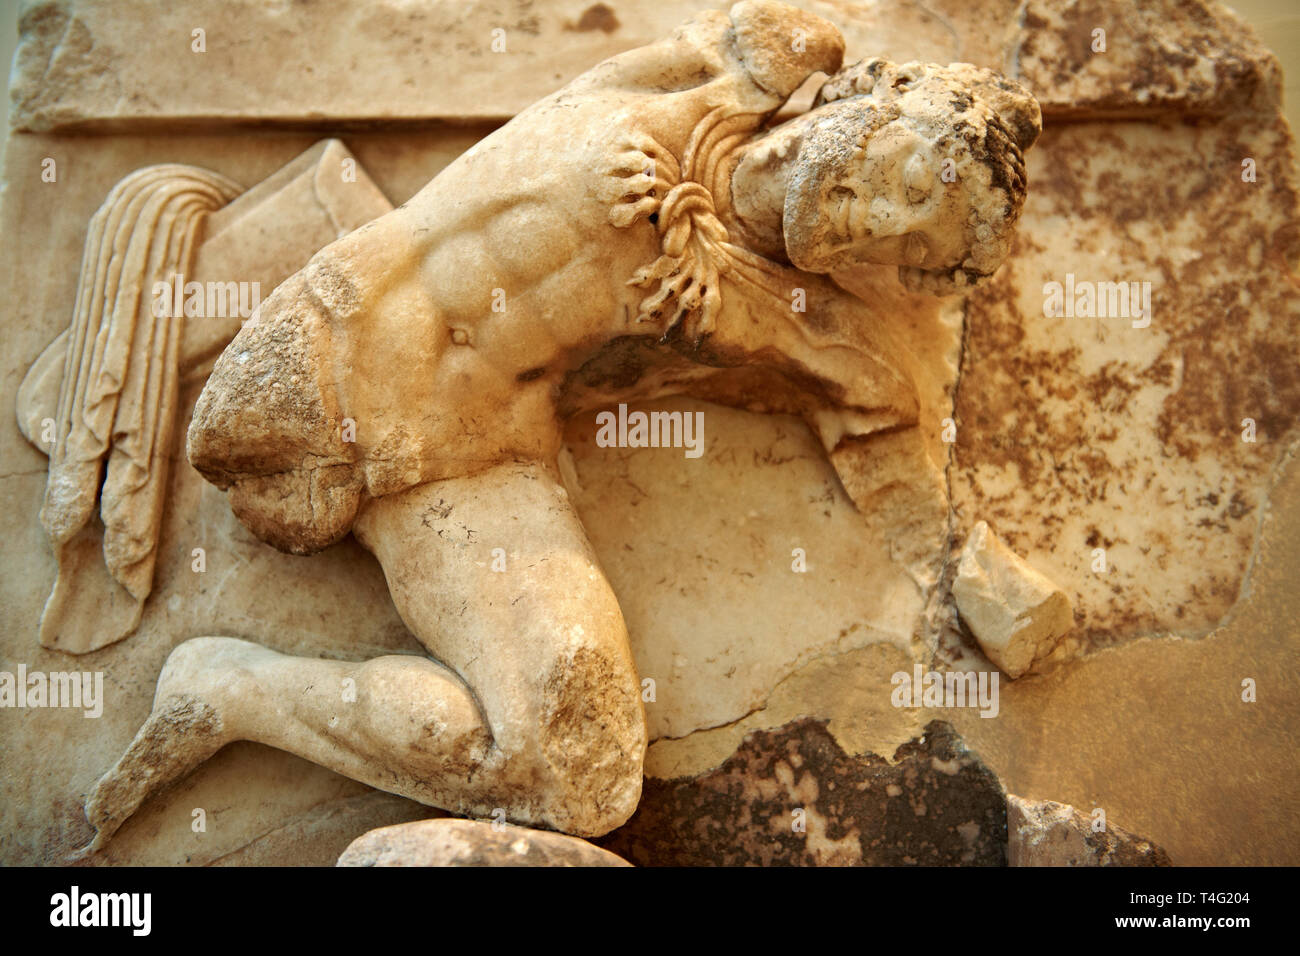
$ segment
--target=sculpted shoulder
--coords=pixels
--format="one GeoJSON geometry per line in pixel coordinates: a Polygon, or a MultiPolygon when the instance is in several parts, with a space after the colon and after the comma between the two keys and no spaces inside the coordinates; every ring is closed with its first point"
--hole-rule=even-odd
{"type": "Polygon", "coordinates": [[[592,203],[606,204],[610,169],[620,177],[636,171],[621,170],[629,144],[647,137],[680,160],[701,123],[715,113],[752,117],[751,126],[761,126],[812,73],[839,69],[844,44],[838,29],[821,18],[773,0],[746,0],[727,12],[705,11],[683,24],[666,39],[612,57],[573,80],[564,88],[536,102],[454,161],[414,200],[438,209],[431,225],[463,222],[464,213],[519,203],[554,205],[558,215],[585,220],[592,203]]]}

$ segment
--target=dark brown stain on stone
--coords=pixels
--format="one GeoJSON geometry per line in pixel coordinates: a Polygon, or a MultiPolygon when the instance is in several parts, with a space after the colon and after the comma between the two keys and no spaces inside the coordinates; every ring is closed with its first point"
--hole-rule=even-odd
{"type": "Polygon", "coordinates": [[[568,29],[582,32],[596,30],[600,30],[608,34],[615,32],[621,25],[613,9],[603,3],[596,3],[585,10],[577,22],[568,29]]]}
{"type": "Polygon", "coordinates": [[[857,757],[846,754],[819,719],[803,718],[777,729],[752,733],[721,767],[696,777],[664,781],[647,778],[638,811],[625,826],[594,842],[640,866],[783,865],[1006,865],[1006,800],[1000,782],[945,721],[932,721],[920,737],[899,747],[893,764],[875,755],[857,757]],[[806,832],[795,831],[796,810],[802,810],[806,832]]]}
{"type": "MultiPolygon", "coordinates": [[[[1300,396],[1300,366],[1293,333],[1297,312],[1296,282],[1288,275],[1297,253],[1296,190],[1285,177],[1261,176],[1256,184],[1241,181],[1241,158],[1277,155],[1286,138],[1280,121],[1245,116],[1197,128],[1175,121],[1074,124],[1047,130],[1036,148],[1031,207],[1004,268],[970,295],[962,378],[955,409],[960,439],[953,447],[954,474],[970,478],[972,512],[987,520],[1013,550],[1084,554],[1095,547],[1136,549],[1116,564],[1131,586],[1135,561],[1160,569],[1201,560],[1208,528],[1245,560],[1276,455],[1295,432],[1300,396]],[[1063,281],[1069,272],[1081,280],[1150,282],[1151,328],[1135,330],[1125,318],[1049,318],[1037,311],[1044,281],[1063,281]],[[1164,478],[1168,462],[1174,475],[1207,475],[1173,513],[1196,533],[1192,558],[1174,533],[1151,527],[1134,537],[1135,492],[1164,478]],[[1025,522],[1023,500],[978,477],[982,469],[1033,491],[1041,521],[1025,522]],[[1098,364],[1085,353],[1093,338],[1135,344],[1098,364]],[[1089,513],[1084,536],[1059,526],[1058,516],[1089,513]],[[1114,521],[1094,522],[1098,504],[1115,509],[1114,521]],[[1255,424],[1256,442],[1242,441],[1248,418],[1255,424]],[[1044,217],[1056,223],[1047,244],[1044,217]],[[1169,234],[1166,245],[1151,236],[1169,234]]],[[[1236,602],[1242,576],[1209,560],[1173,610],[1112,587],[1113,599],[1092,591],[1082,595],[1079,637],[1093,649],[1173,627],[1189,637],[1204,633],[1236,602]]]]}
{"type": "Polygon", "coordinates": [[[1023,82],[1040,95],[1045,116],[1071,117],[1108,115],[1114,117],[1150,116],[1165,111],[1191,117],[1226,117],[1276,97],[1276,69],[1232,23],[1197,0],[1159,0],[1137,7],[1120,23],[1105,0],[1082,0],[1066,5],[1045,0],[1030,0],[1020,11],[1021,38],[1017,57],[1023,82]],[[1097,27],[1106,30],[1107,50],[1093,52],[1097,27]],[[1201,64],[1210,65],[1214,80],[1206,82],[1201,64]]]}

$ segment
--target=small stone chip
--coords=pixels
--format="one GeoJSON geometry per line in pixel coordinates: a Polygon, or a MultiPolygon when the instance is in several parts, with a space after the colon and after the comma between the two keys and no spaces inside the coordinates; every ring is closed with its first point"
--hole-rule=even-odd
{"type": "Polygon", "coordinates": [[[1047,656],[1073,625],[1073,611],[1068,596],[1049,579],[1031,567],[998,539],[982,520],[972,530],[963,549],[953,591],[959,613],[990,660],[1013,679],[1025,673],[1039,660],[1047,656]]]}

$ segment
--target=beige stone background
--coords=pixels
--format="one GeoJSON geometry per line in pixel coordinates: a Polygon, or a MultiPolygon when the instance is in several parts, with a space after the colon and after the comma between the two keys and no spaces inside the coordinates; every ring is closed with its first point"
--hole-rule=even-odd
{"type": "MultiPolygon", "coordinates": [[[[1146,637],[1051,674],[1003,686],[1002,716],[994,721],[961,714],[954,722],[1011,791],[1030,797],[1106,807],[1112,819],[1165,845],[1177,863],[1298,863],[1296,799],[1296,634],[1300,605],[1290,581],[1300,560],[1300,467],[1279,468],[1248,591],[1224,627],[1197,641],[1146,637]],[[1243,713],[1232,678],[1240,674],[1268,678],[1259,706],[1243,713]]],[[[286,755],[243,743],[229,748],[163,799],[150,802],[102,862],[329,862],[313,841],[330,845],[350,819],[372,825],[420,814],[404,801],[378,794],[286,755]],[[188,806],[214,806],[214,833],[202,840],[188,832],[188,806]],[[260,840],[221,844],[221,832],[265,832],[260,840]]],[[[812,700],[847,752],[889,754],[934,715],[889,708],[887,674],[909,661],[905,634],[845,634],[832,612],[844,611],[861,582],[848,575],[798,605],[771,608],[840,638],[818,646],[784,648],[777,673],[756,675],[765,697],[694,701],[695,725],[667,728],[650,752],[648,772],[664,778],[712,768],[729,755],[749,730],[775,727],[808,712],[812,700]],[[702,708],[722,704],[738,719],[698,720],[702,708]],[[827,593],[836,596],[827,612],[818,603],[827,593]]],[[[752,521],[755,532],[774,540],[756,552],[765,559],[812,526],[840,550],[838,562],[853,567],[856,527],[820,453],[803,430],[716,412],[720,432],[741,456],[759,442],[774,460],[789,462],[779,480],[818,491],[797,509],[740,515],[724,513],[732,490],[694,502],[695,536],[663,550],[680,556],[752,521]],[[818,524],[825,490],[826,524],[818,524]]],[[[350,543],[316,560],[313,598],[322,602],[321,620],[282,627],[271,595],[258,607],[241,608],[238,586],[204,607],[211,632],[256,636],[282,649],[363,655],[345,615],[353,576],[374,607],[386,601],[375,567],[350,543]]],[[[162,136],[133,133],[111,155],[98,135],[68,133],[53,142],[97,174],[88,182],[74,180],[57,205],[37,196],[18,210],[28,222],[54,221],[60,209],[77,208],[45,242],[63,262],[77,261],[86,217],[103,196],[100,185],[164,154],[176,161],[202,164],[223,145],[220,133],[162,136]]],[[[603,559],[631,616],[652,613],[662,594],[635,577],[636,561],[621,569],[616,537],[624,521],[653,529],[655,501],[639,511],[619,485],[620,461],[579,454],[579,478],[587,477],[587,506],[607,518],[603,559]]],[[[437,145],[414,146],[403,135],[369,131],[343,137],[391,200],[400,202],[485,130],[472,127],[445,131],[437,145]]],[[[163,637],[140,636],[112,675],[126,711],[109,750],[125,741],[146,710],[148,690],[169,645],[163,637]]],[[[65,796],[38,833],[29,814],[22,833],[0,833],[0,860],[52,860],[77,834],[78,803],[65,796]]],[[[1287,67],[1288,114],[1296,126],[1300,16],[1285,2],[1238,5],[1287,67]]],[[[54,733],[68,737],[66,752],[26,763],[34,779],[72,780],[74,793],[87,787],[109,758],[101,741],[78,739],[79,721],[64,721],[54,733]]],[[[315,141],[313,133],[282,132],[257,138],[238,156],[223,153],[220,169],[251,185],[315,141]]],[[[76,275],[59,273],[25,313],[21,348],[32,353],[64,319],[45,316],[70,299],[76,275]]],[[[33,622],[44,594],[39,590],[6,617],[22,623],[28,667],[61,668],[35,654],[33,622]]],[[[689,480],[679,462],[639,457],[629,476],[666,486],[689,480]]],[[[35,473],[9,485],[3,504],[12,515],[39,499],[42,476],[35,473]]],[[[408,639],[390,611],[368,624],[373,648],[401,648],[408,639]]],[[[1069,129],[1046,137],[1030,178],[1049,175],[1048,155],[1068,155],[1069,129]]],[[[30,521],[6,543],[6,553],[41,553],[48,546],[30,521]]],[[[678,608],[706,610],[709,586],[683,580],[678,608]]],[[[736,489],[734,497],[759,501],[767,473],[756,469],[736,473],[754,486],[736,489]]],[[[236,535],[216,493],[206,498],[204,516],[236,535]]],[[[5,41],[12,46],[16,4],[4,0],[5,41]]],[[[762,659],[716,664],[745,672],[762,659]]],[[[159,580],[155,601],[163,605],[171,582],[159,580]]],[[[1131,146],[1150,147],[1143,132],[1129,132],[1131,146]]],[[[670,671],[679,664],[670,652],[657,666],[670,671]]],[[[19,788],[10,786],[5,799],[17,801],[19,788]]]]}
{"type": "MultiPolygon", "coordinates": [[[[0,61],[7,66],[12,62],[17,39],[17,25],[19,6],[19,0],[3,0],[0,4],[0,61]]],[[[0,149],[8,139],[9,121],[9,72],[7,67],[4,73],[4,95],[0,104],[3,120],[0,124],[0,149]]]]}
{"type": "Polygon", "coordinates": [[[1300,8],[1291,0],[1237,0],[1229,5],[1254,27],[1262,42],[1276,54],[1285,72],[1285,105],[1287,119],[1293,129],[1300,127],[1300,45],[1300,8]]]}
{"type": "MultiPolygon", "coordinates": [[[[1262,40],[1278,57],[1285,71],[1286,115],[1293,129],[1300,127],[1300,69],[1295,68],[1300,62],[1300,11],[1292,0],[1237,0],[1229,5],[1254,27],[1262,40]]],[[[17,18],[21,0],[0,0],[0,63],[9,64],[12,60],[17,37],[17,18]]],[[[8,134],[9,124],[8,73],[6,69],[4,76],[4,96],[0,100],[3,121],[0,125],[0,150],[8,134]]]]}

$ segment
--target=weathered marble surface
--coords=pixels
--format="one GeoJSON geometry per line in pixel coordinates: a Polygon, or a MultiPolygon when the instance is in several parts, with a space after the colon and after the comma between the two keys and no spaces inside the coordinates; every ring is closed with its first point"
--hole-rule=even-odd
{"type": "Polygon", "coordinates": [[[1171,118],[1146,122],[1079,123],[1047,129],[1028,166],[1033,186],[1016,254],[988,289],[976,292],[969,305],[967,347],[957,413],[961,430],[950,472],[955,506],[966,522],[988,520],[1003,540],[1056,582],[1072,589],[1077,621],[1087,644],[1107,644],[1154,632],[1202,636],[1222,621],[1239,598],[1256,540],[1272,469],[1289,441],[1300,391],[1294,331],[1300,307],[1288,269],[1298,253],[1290,134],[1280,116],[1265,114],[1194,125],[1171,118]],[[1151,282],[1153,318],[1147,328],[1121,318],[1043,318],[1043,284],[1066,276],[1151,282]],[[1241,182],[1241,160],[1254,156],[1263,172],[1256,183],[1241,182]],[[1107,572],[1091,571],[1097,547],[1106,549],[1107,572]],[[1244,418],[1256,422],[1256,442],[1242,441],[1244,418]]]}
{"type": "MultiPolygon", "coordinates": [[[[921,365],[887,296],[848,294],[828,274],[904,286],[922,315],[939,309],[927,299],[984,283],[1006,259],[1025,198],[1024,157],[1042,130],[1038,103],[1015,81],[969,65],[899,64],[877,57],[844,66],[842,36],[831,22],[773,0],[749,0],[692,17],[665,38],[610,59],[527,109],[448,166],[412,199],[331,242],[264,300],[217,359],[192,412],[185,457],[259,539],[288,554],[314,554],[353,534],[381,563],[398,613],[433,660],[398,654],[345,663],[287,654],[234,635],[205,635],[177,645],[160,674],[152,713],[85,802],[97,852],[143,802],[233,742],[248,739],[299,755],[353,778],[452,812],[596,837],[622,826],[637,808],[655,679],[637,669],[621,609],[568,494],[558,462],[566,420],[579,411],[687,393],[751,412],[795,414],[818,438],[859,514],[898,530],[886,538],[894,563],[924,600],[943,556],[946,501],[909,367],[921,365]],[[780,125],[770,123],[791,94],[816,73],[832,74],[809,111],[780,125]]],[[[147,277],[125,267],[104,297],[118,303],[109,332],[175,327],[138,308],[147,277]]],[[[42,521],[60,542],[49,503],[68,497],[61,465],[72,440],[58,435],[42,521]]],[[[166,195],[205,172],[167,165],[131,175],[166,195]]],[[[705,412],[687,414],[687,459],[701,457],[705,412]]],[[[319,197],[359,192],[357,177],[316,177],[319,197]]],[[[84,318],[79,311],[63,377],[75,380],[84,318]]],[[[79,303],[99,301],[100,272],[83,267],[79,303]]],[[[104,553],[111,558],[115,486],[110,458],[104,553]]],[[[806,548],[793,547],[790,573],[807,574],[806,548]]],[[[121,185],[94,221],[116,220],[121,185]]],[[[87,263],[100,248],[92,229],[87,263]]],[[[901,626],[918,625],[920,604],[901,626]]]]}
{"type": "MultiPolygon", "coordinates": [[[[21,130],[226,125],[232,117],[247,121],[293,123],[296,117],[360,124],[447,119],[501,122],[610,55],[650,42],[701,8],[727,9],[729,1],[559,0],[430,0],[414,5],[391,0],[339,0],[326,18],[303,18],[288,4],[240,0],[195,0],[170,6],[150,0],[41,0],[27,4],[15,66],[13,126],[21,130]],[[469,96],[457,85],[427,81],[429,76],[452,63],[469,96]],[[351,68],[376,57],[386,61],[382,72],[351,68]],[[192,52],[195,29],[204,29],[204,54],[192,52]]],[[[846,63],[877,54],[898,61],[967,62],[997,70],[1038,90],[1047,116],[1152,116],[1169,110],[1221,117],[1272,96],[1278,73],[1276,61],[1257,44],[1249,28],[1220,5],[1161,0],[1132,8],[1103,0],[982,0],[937,0],[922,7],[905,0],[808,0],[800,6],[837,24],[846,37],[846,63]],[[1107,56],[1093,56],[1093,29],[1108,30],[1107,56]]]]}
{"type": "Polygon", "coordinates": [[[1064,866],[1172,866],[1169,855],[1160,847],[1132,833],[1111,821],[1098,820],[1099,827],[1094,828],[1092,818],[1077,808],[1051,801],[1026,801],[1012,794],[1007,795],[1008,865],[1039,867],[1064,866]]]}
{"type": "MultiPolygon", "coordinates": [[[[1014,257],[991,287],[923,320],[940,330],[928,393],[937,423],[956,398],[958,435],[947,472],[956,509],[949,540],[958,545],[977,520],[988,520],[1017,552],[1072,593],[1081,657],[1046,676],[1004,684],[1000,719],[942,710],[1010,790],[1085,806],[1097,803],[1185,863],[1295,863],[1297,812],[1292,782],[1297,723],[1294,568],[1300,566],[1297,468],[1280,464],[1295,432],[1295,205],[1291,134],[1278,117],[1270,57],[1225,13],[1159,7],[1130,27],[1128,47],[1110,30],[1110,58],[1081,56],[1074,38],[1089,6],[990,4],[808,4],[846,29],[850,58],[872,53],[1005,67],[1043,102],[1047,129],[1029,158],[1030,197],[1014,257]],[[1144,330],[1118,320],[1044,319],[1041,287],[1065,274],[1153,281],[1154,321],[1144,330]],[[1179,63],[1182,44],[1231,65],[1226,71],[1179,63]],[[1261,680],[1258,704],[1240,702],[1242,677],[1261,680]],[[1093,548],[1107,548],[1107,577],[1090,571],[1093,548]],[[1259,182],[1241,182],[1241,158],[1257,159],[1259,182]],[[1241,418],[1257,420],[1259,441],[1241,443],[1241,418]]],[[[832,482],[828,516],[814,506],[832,474],[809,437],[781,419],[713,412],[734,455],[693,463],[651,452],[590,448],[590,426],[570,428],[576,498],[630,621],[639,667],[668,674],[651,712],[650,782],[714,773],[752,732],[819,715],[846,754],[886,756],[919,732],[929,715],[890,708],[888,676],[941,643],[941,659],[987,667],[941,604],[915,633],[896,623],[919,603],[896,584],[865,595],[852,582],[889,582],[889,527],[855,531],[832,482]],[[761,593],[739,586],[784,535],[826,543],[853,576],[764,578],[761,593]],[[762,529],[757,544],[708,549],[701,528],[762,529]],[[676,528],[662,517],[686,486],[695,510],[676,528]],[[652,541],[627,541],[623,529],[654,516],[652,541]],[[703,616],[690,588],[707,580],[714,613],[703,616]]],[[[164,160],[206,165],[251,186],[320,138],[293,129],[296,117],[342,121],[503,118],[604,55],[639,43],[690,6],[612,4],[618,28],[572,31],[589,4],[538,14],[538,53],[488,67],[472,100],[429,82],[425,53],[359,79],[343,57],[311,57],[321,82],[275,86],[295,71],[261,69],[256,87],[234,90],[156,67],[188,55],[189,23],[91,47],[77,26],[38,27],[20,76],[20,128],[66,130],[10,136],[3,211],[6,359],[0,390],[7,408],[26,368],[69,317],[86,222],[111,184],[135,168],[164,160]],[[278,131],[222,130],[222,116],[277,120],[278,131]],[[45,155],[66,171],[57,186],[38,183],[45,155]],[[575,59],[563,78],[545,70],[548,52],[575,59]],[[65,30],[69,39],[47,75],[39,64],[65,30]],[[107,51],[118,57],[116,79],[89,61],[107,51]],[[154,99],[132,95],[154,81],[177,83],[154,99]],[[77,126],[130,131],[110,138],[77,135],[77,126]],[[162,132],[179,118],[212,132],[162,132]],[[64,84],[58,97],[42,89],[43,77],[64,84]]],[[[52,862],[87,838],[79,800],[143,719],[162,659],[184,636],[237,632],[291,652],[352,658],[414,646],[389,604],[379,569],[350,541],[314,558],[310,572],[253,541],[212,489],[174,536],[178,556],[198,532],[226,561],[197,582],[179,559],[159,580],[137,637],[89,659],[106,673],[110,705],[98,723],[63,711],[0,712],[0,859],[52,862]]],[[[337,848],[364,830],[398,820],[388,803],[345,819],[327,809],[366,789],[265,747],[234,745],[128,824],[102,862],[203,862],[239,859],[329,862],[280,836],[316,822],[337,848]],[[190,831],[192,807],[222,808],[207,834],[190,831]]],[[[3,562],[0,670],[79,667],[35,644],[35,628],[54,573],[36,516],[45,464],[12,427],[0,434],[3,562]]],[[[492,126],[344,132],[345,141],[391,200],[398,203],[492,126]]],[[[463,42],[447,29],[385,33],[353,29],[350,43],[397,46],[463,42]]],[[[219,46],[209,30],[209,55],[271,56],[258,42],[219,46]]],[[[68,3],[88,24],[106,7],[68,3]]],[[[1098,15],[1132,25],[1113,4],[1098,15]]]]}
{"type": "Polygon", "coordinates": [[[370,831],[354,840],[338,858],[337,865],[344,867],[489,867],[525,867],[548,866],[571,867],[625,867],[631,865],[617,856],[578,838],[551,832],[463,819],[440,819],[401,824],[370,831]]]}

